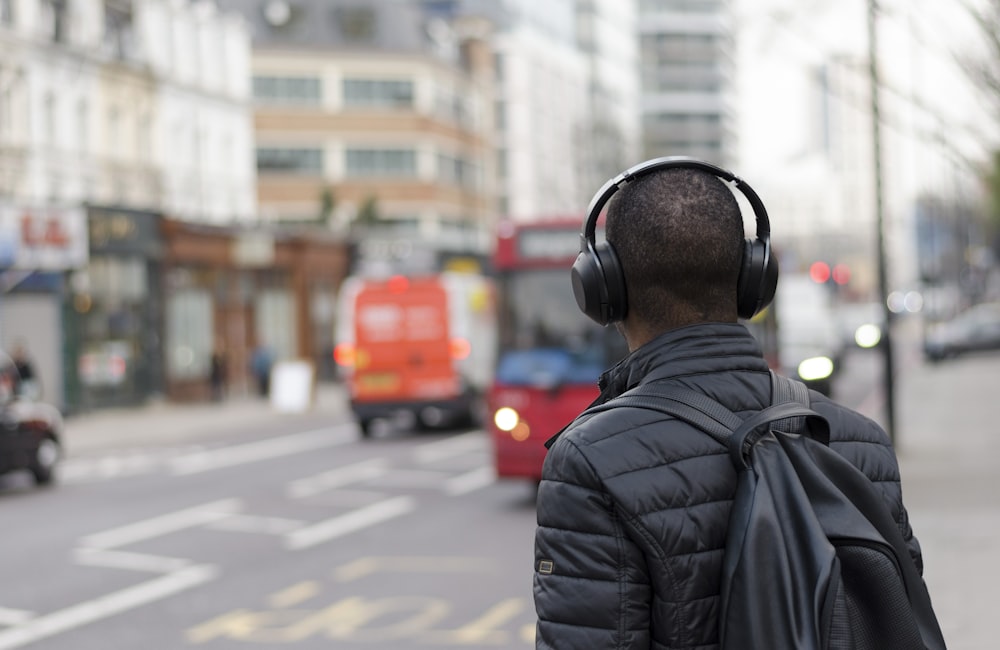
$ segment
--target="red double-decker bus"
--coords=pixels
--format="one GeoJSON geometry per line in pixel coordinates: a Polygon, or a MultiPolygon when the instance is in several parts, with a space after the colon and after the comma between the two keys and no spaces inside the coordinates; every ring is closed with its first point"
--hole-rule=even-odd
{"type": "Polygon", "coordinates": [[[494,377],[488,396],[489,427],[493,443],[496,474],[501,478],[540,480],[546,440],[563,428],[597,396],[599,375],[627,354],[625,342],[613,327],[599,327],[577,309],[569,273],[579,250],[582,218],[567,218],[521,224],[505,223],[498,228],[494,265],[497,281],[499,346],[494,377]]]}

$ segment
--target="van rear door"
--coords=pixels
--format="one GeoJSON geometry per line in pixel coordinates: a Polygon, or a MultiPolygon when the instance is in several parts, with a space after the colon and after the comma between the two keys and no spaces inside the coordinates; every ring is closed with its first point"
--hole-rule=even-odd
{"type": "Polygon", "coordinates": [[[457,394],[459,386],[451,355],[448,317],[448,295],[440,281],[434,278],[413,279],[397,276],[386,281],[368,284],[357,295],[355,305],[355,333],[354,398],[359,401],[380,401],[403,402],[448,398],[457,394]]]}

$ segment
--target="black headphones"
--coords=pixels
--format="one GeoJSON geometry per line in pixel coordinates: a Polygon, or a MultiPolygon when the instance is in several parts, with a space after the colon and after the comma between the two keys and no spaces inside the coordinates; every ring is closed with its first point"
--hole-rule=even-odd
{"type": "Polygon", "coordinates": [[[601,325],[623,320],[628,312],[624,274],[616,254],[610,242],[595,243],[597,221],[605,205],[618,190],[638,178],[656,171],[668,169],[694,169],[712,174],[729,183],[733,183],[749,201],[756,218],[756,238],[745,240],[737,289],[737,313],[740,318],[750,319],[770,303],[774,296],[778,278],[778,261],[771,253],[769,220],[765,209],[759,197],[747,183],[730,172],[707,162],[685,157],[663,157],[646,161],[632,167],[606,182],[591,200],[581,239],[580,252],[572,267],[571,274],[574,296],[582,312],[601,325]]]}

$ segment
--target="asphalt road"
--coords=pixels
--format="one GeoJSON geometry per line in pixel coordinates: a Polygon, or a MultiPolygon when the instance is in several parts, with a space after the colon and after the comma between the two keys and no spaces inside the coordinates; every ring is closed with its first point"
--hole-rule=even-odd
{"type": "MultiPolygon", "coordinates": [[[[56,487],[36,490],[24,476],[0,477],[0,507],[6,533],[0,539],[0,649],[68,650],[322,648],[401,650],[424,648],[532,648],[534,616],[531,600],[532,535],[535,528],[532,485],[496,481],[491,470],[488,440],[482,431],[390,435],[365,442],[344,414],[297,421],[296,430],[262,421],[203,440],[158,438],[156,444],[104,447],[71,456],[63,466],[56,487]]],[[[851,354],[835,398],[878,412],[878,355],[851,354]]]]}
{"type": "Polygon", "coordinates": [[[36,490],[21,475],[4,478],[0,500],[6,534],[0,540],[0,649],[35,647],[49,650],[285,647],[328,648],[531,647],[533,619],[530,602],[531,540],[534,518],[531,487],[521,484],[494,484],[485,434],[479,431],[396,436],[360,441],[353,425],[343,422],[301,431],[243,430],[237,439],[218,439],[209,444],[107,450],[67,460],[56,488],[36,490]]]}

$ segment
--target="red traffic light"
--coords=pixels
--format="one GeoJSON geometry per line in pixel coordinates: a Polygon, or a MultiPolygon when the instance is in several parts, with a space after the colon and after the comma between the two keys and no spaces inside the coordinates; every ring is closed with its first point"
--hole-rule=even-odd
{"type": "Polygon", "coordinates": [[[844,264],[838,264],[833,267],[832,274],[832,278],[835,283],[839,285],[846,285],[850,279],[850,270],[848,266],[844,264]]]}
{"type": "Polygon", "coordinates": [[[826,263],[821,261],[817,261],[810,266],[809,273],[810,278],[815,282],[820,283],[825,283],[831,278],[831,271],[829,265],[826,263]]]}

